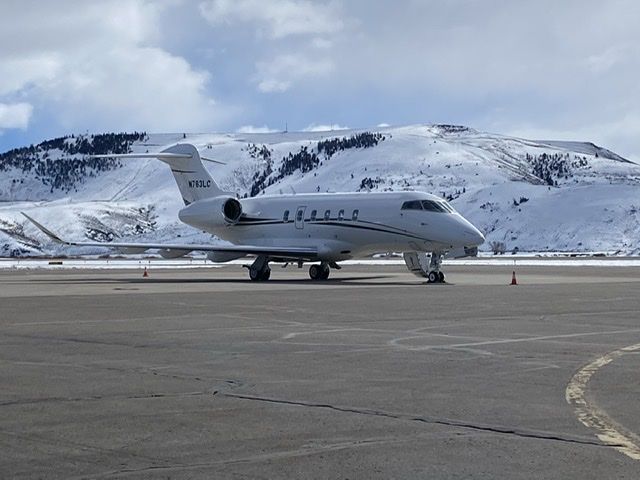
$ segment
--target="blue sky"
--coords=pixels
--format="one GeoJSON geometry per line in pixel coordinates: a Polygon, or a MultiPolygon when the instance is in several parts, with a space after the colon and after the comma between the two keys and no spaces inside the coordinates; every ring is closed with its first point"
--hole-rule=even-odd
{"type": "Polygon", "coordinates": [[[355,128],[416,123],[456,123],[494,132],[528,137],[594,141],[632,159],[640,160],[640,28],[640,2],[625,0],[596,1],[418,0],[378,1],[242,0],[160,1],[150,2],[130,0],[36,2],[5,0],[0,5],[0,151],[68,133],[111,131],[188,132],[284,129],[301,130],[330,124],[355,128]]]}

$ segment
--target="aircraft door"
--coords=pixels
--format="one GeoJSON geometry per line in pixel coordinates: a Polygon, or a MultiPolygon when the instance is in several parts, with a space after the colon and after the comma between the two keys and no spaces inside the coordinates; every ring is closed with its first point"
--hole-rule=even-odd
{"type": "Polygon", "coordinates": [[[296,211],[295,224],[296,229],[303,229],[304,227],[304,216],[306,208],[306,206],[299,206],[296,211]]]}

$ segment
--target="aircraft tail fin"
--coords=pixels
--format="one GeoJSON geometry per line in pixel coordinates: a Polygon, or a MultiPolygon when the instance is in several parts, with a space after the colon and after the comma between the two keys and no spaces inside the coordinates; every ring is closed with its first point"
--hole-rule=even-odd
{"type": "Polygon", "coordinates": [[[184,202],[187,206],[195,201],[229,193],[222,191],[203,165],[202,160],[223,164],[223,162],[202,157],[194,145],[186,143],[179,143],[157,153],[143,153],[94,155],[93,158],[156,158],[169,165],[182,196],[184,202]]]}

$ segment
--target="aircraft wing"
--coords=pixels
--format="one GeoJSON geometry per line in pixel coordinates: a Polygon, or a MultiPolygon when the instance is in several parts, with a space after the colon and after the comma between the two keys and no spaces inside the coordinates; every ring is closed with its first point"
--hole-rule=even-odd
{"type": "Polygon", "coordinates": [[[86,246],[144,250],[151,249],[183,251],[186,253],[190,251],[220,252],[225,253],[234,253],[250,255],[265,255],[275,257],[293,259],[305,259],[312,260],[317,257],[317,249],[306,247],[252,246],[254,245],[240,245],[218,246],[207,244],[185,244],[151,243],[107,242],[77,242],[64,240],[56,234],[36,221],[25,213],[21,212],[29,221],[52,240],[57,243],[72,246],[86,246]]]}

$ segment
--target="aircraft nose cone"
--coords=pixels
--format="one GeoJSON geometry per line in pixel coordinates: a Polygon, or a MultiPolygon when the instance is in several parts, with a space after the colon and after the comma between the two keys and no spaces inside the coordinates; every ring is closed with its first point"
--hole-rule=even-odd
{"type": "Polygon", "coordinates": [[[476,228],[472,226],[465,231],[465,236],[468,240],[468,246],[478,246],[484,243],[485,239],[484,235],[476,228]]]}

